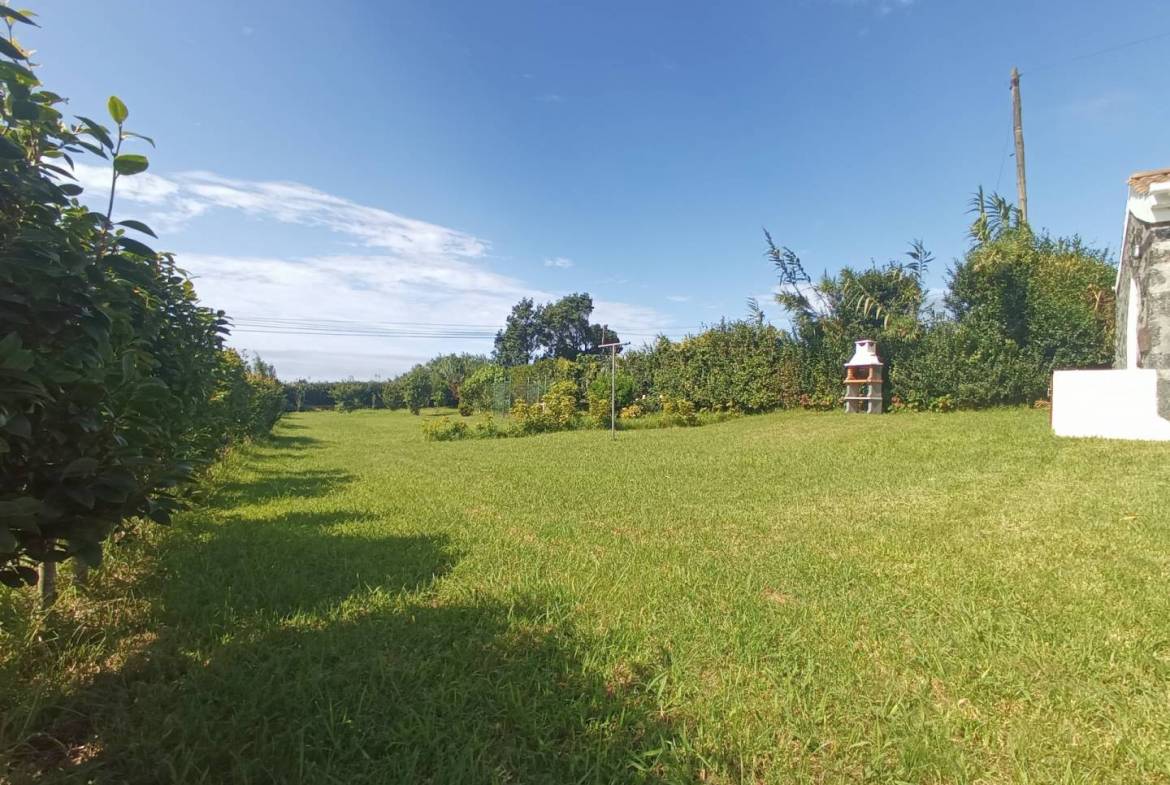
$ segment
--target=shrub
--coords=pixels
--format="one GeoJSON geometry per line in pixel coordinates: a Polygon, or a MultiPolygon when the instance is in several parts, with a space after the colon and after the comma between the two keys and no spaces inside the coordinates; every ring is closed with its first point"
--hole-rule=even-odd
{"type": "Polygon", "coordinates": [[[441,417],[428,420],[423,425],[424,438],[429,441],[451,441],[465,438],[468,434],[468,427],[465,422],[449,417],[441,417]]]}
{"type": "Polygon", "coordinates": [[[690,401],[685,399],[672,397],[664,394],[660,397],[663,426],[694,426],[699,424],[699,419],[696,413],[694,404],[690,401]]]}
{"type": "Polygon", "coordinates": [[[472,405],[469,402],[461,400],[458,407],[459,414],[463,417],[470,417],[474,412],[472,405]]]}
{"type": "Polygon", "coordinates": [[[587,415],[589,420],[598,427],[608,428],[611,424],[611,417],[612,411],[611,402],[608,396],[603,397],[590,390],[588,394],[587,405],[587,415]]]}
{"type": "Polygon", "coordinates": [[[508,435],[507,431],[499,427],[494,418],[491,414],[487,414],[481,421],[474,426],[473,432],[476,438],[501,438],[508,435]]]}
{"type": "Polygon", "coordinates": [[[540,404],[531,404],[519,399],[511,408],[510,415],[517,433],[523,435],[528,435],[552,430],[552,422],[540,404]]]}
{"type": "Polygon", "coordinates": [[[338,411],[347,413],[370,405],[370,400],[367,394],[366,385],[351,381],[334,384],[330,390],[331,397],[334,401],[334,408],[338,411]]]}
{"type": "MultiPolygon", "coordinates": [[[[10,33],[0,75],[0,368],[0,582],[13,587],[36,581],[35,564],[51,565],[74,556],[89,566],[99,565],[106,536],[138,516],[165,524],[182,504],[180,490],[199,464],[211,460],[230,440],[263,433],[283,410],[283,390],[266,364],[249,368],[235,352],[223,350],[226,314],[200,306],[193,284],[170,257],[130,235],[154,237],[149,226],[133,220],[112,222],[112,206],[119,181],[148,169],[148,158],[123,148],[137,137],[125,127],[129,111],[116,96],[107,101],[113,130],[86,118],[70,126],[57,108],[65,99],[43,89],[10,33]],[[88,150],[112,162],[109,212],[97,213],[78,201],[82,188],[67,180],[72,160],[88,150]]],[[[5,20],[16,26],[28,20],[12,11],[5,20]]]]}
{"type": "Polygon", "coordinates": [[[460,398],[461,404],[466,404],[479,411],[490,411],[497,408],[496,399],[496,390],[507,385],[507,371],[502,366],[491,364],[486,364],[478,367],[464,380],[460,392],[460,398]]]}
{"type": "Polygon", "coordinates": [[[561,381],[553,384],[548,393],[544,395],[541,401],[545,414],[549,418],[553,429],[562,430],[570,428],[577,408],[577,387],[572,381],[561,381]]]}
{"type": "Polygon", "coordinates": [[[1025,354],[1015,342],[1003,334],[1000,325],[974,318],[969,318],[961,323],[941,322],[927,330],[916,350],[892,370],[892,382],[909,408],[945,411],[1033,401],[1047,390],[1047,377],[1043,363],[1025,354]]]}
{"type": "Polygon", "coordinates": [[[392,410],[398,410],[406,407],[405,398],[404,400],[403,385],[398,381],[391,381],[383,384],[381,392],[382,403],[385,408],[392,410]]]}
{"type": "Polygon", "coordinates": [[[622,408],[632,403],[635,397],[636,385],[634,378],[631,374],[620,371],[612,379],[612,391],[610,375],[608,372],[597,375],[588,386],[588,395],[602,398],[608,402],[613,392],[617,408],[622,408]]]}
{"type": "Polygon", "coordinates": [[[430,402],[432,390],[432,382],[430,374],[425,367],[418,365],[400,379],[402,394],[405,404],[412,414],[418,415],[422,407],[430,402]]]}
{"type": "Polygon", "coordinates": [[[632,404],[625,407],[619,412],[619,418],[625,420],[637,419],[644,415],[644,411],[640,405],[636,404],[632,404]]]}
{"type": "Polygon", "coordinates": [[[516,401],[511,411],[511,415],[518,433],[529,434],[568,429],[572,427],[576,409],[576,385],[569,381],[562,381],[553,384],[549,391],[542,397],[539,403],[531,404],[521,400],[516,401]]]}

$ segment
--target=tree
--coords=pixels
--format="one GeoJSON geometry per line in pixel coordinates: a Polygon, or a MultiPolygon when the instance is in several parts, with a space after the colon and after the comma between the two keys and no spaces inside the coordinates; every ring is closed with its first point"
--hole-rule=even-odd
{"type": "Polygon", "coordinates": [[[574,293],[551,303],[535,306],[530,298],[524,298],[514,306],[504,329],[497,333],[495,341],[495,362],[506,367],[526,364],[534,359],[561,359],[576,360],[581,354],[595,351],[598,345],[619,341],[616,333],[590,321],[593,308],[593,298],[587,293],[574,293]]]}
{"type": "Polygon", "coordinates": [[[513,308],[507,319],[503,330],[497,332],[494,345],[494,360],[501,365],[507,367],[528,364],[537,348],[539,331],[538,320],[538,312],[531,298],[522,298],[513,308]]]}
{"type": "Polygon", "coordinates": [[[347,413],[370,405],[370,398],[368,394],[368,385],[349,380],[335,384],[329,389],[334,402],[335,409],[340,412],[347,413]]]}
{"type": "Polygon", "coordinates": [[[430,401],[432,393],[431,372],[423,365],[417,365],[402,378],[401,386],[403,400],[412,414],[418,415],[422,407],[426,406],[430,401]]]}
{"type": "Polygon", "coordinates": [[[441,355],[426,363],[432,373],[433,397],[442,399],[435,402],[440,405],[457,406],[461,398],[461,388],[466,378],[481,366],[487,363],[487,358],[465,353],[441,355]]]}

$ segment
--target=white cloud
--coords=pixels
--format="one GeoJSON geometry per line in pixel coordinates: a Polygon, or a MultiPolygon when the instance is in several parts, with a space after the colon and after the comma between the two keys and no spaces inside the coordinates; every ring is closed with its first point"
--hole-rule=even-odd
{"type": "Polygon", "coordinates": [[[556,257],[545,259],[544,264],[545,267],[551,267],[565,269],[573,267],[575,263],[571,259],[564,257],[556,257]]]}
{"type": "Polygon", "coordinates": [[[1127,118],[1132,115],[1132,111],[1140,102],[1140,95],[1135,91],[1124,88],[1115,88],[1090,96],[1077,99],[1065,105],[1064,110],[1078,119],[1091,120],[1105,120],[1119,118],[1127,118]]]}
{"type": "MultiPolygon", "coordinates": [[[[323,228],[355,238],[365,246],[404,253],[449,254],[474,257],[486,254],[489,244],[468,234],[397,214],[383,209],[365,206],[295,182],[234,180],[206,172],[182,172],[165,178],[151,173],[119,179],[118,199],[149,205],[146,220],[168,230],[176,229],[193,218],[215,209],[228,209],[254,217],[269,219],[284,223],[323,228]]],[[[109,176],[106,169],[79,163],[75,169],[79,181],[86,189],[108,190],[109,176]]]]}
{"type": "Polygon", "coordinates": [[[666,298],[669,301],[677,303],[683,303],[690,302],[692,298],[686,295],[667,295],[666,298]]]}
{"type": "MultiPolygon", "coordinates": [[[[336,252],[326,254],[230,256],[189,251],[176,253],[179,264],[193,275],[202,301],[227,311],[236,323],[230,343],[273,360],[284,378],[390,377],[436,354],[454,351],[491,352],[492,336],[516,301],[525,296],[544,303],[561,296],[492,269],[489,242],[464,232],[347,200],[299,183],[237,180],[206,172],[187,172],[164,176],[149,173],[119,180],[119,200],[132,204],[134,214],[161,231],[206,225],[219,212],[241,213],[257,220],[254,238],[282,232],[281,225],[294,224],[316,229],[338,241],[336,252]]],[[[593,318],[623,334],[671,333],[671,320],[654,308],[597,299],[593,318]]],[[[77,165],[78,181],[99,195],[108,185],[108,171],[95,166],[77,165]]],[[[545,264],[566,270],[574,263],[563,257],[550,257],[545,264]]]]}
{"type": "Polygon", "coordinates": [[[886,16],[897,10],[907,10],[915,4],[916,0],[830,0],[834,5],[838,5],[862,8],[868,8],[873,9],[879,16],[886,16]]]}

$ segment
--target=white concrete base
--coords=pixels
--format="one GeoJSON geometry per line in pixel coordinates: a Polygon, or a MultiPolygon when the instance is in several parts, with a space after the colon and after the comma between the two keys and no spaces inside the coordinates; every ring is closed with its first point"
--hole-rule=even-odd
{"type": "Polygon", "coordinates": [[[1056,371],[1053,377],[1052,404],[1052,427],[1057,436],[1170,441],[1170,421],[1157,414],[1157,372],[1152,369],[1122,370],[1056,371]]]}

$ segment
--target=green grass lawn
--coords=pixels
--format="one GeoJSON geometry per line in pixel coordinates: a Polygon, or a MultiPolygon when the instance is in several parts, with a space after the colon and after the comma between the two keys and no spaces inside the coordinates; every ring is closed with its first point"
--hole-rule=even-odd
{"type": "Polygon", "coordinates": [[[241,450],[218,469],[207,505],[115,551],[83,599],[70,591],[43,624],[26,621],[24,599],[0,598],[0,751],[15,782],[561,783],[652,782],[1170,783],[1170,446],[1054,439],[1043,412],[1002,412],[864,417],[796,412],[741,419],[697,429],[567,433],[494,441],[424,443],[417,417],[389,412],[311,413],[286,417],[271,441],[241,450]]]}

